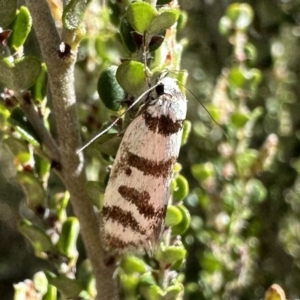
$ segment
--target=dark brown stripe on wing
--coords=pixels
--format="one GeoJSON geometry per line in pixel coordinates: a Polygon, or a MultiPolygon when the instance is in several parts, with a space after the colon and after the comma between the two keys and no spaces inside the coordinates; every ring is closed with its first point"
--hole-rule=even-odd
{"type": "Polygon", "coordinates": [[[173,167],[176,161],[176,157],[173,156],[166,160],[157,162],[149,159],[147,159],[132,153],[128,151],[126,159],[127,163],[132,167],[134,167],[141,171],[145,175],[151,175],[157,178],[161,177],[165,178],[171,175],[173,170],[173,167]]]}
{"type": "Polygon", "coordinates": [[[111,247],[117,248],[119,249],[123,249],[129,247],[136,247],[139,245],[133,242],[126,242],[121,239],[118,237],[114,235],[108,234],[110,233],[105,233],[105,239],[107,243],[111,247]]]}
{"type": "Polygon", "coordinates": [[[122,210],[120,207],[116,206],[104,206],[102,211],[104,219],[109,219],[113,221],[114,222],[121,224],[124,228],[128,228],[128,227],[134,231],[139,233],[143,235],[145,235],[146,231],[145,229],[141,228],[139,224],[133,216],[131,212],[122,210]]]}
{"type": "Polygon", "coordinates": [[[182,129],[182,126],[183,120],[177,120],[174,122],[170,117],[165,115],[161,115],[160,117],[152,117],[146,110],[142,115],[145,121],[146,126],[153,132],[160,134],[164,136],[168,136],[177,132],[182,129]]]}
{"type": "Polygon", "coordinates": [[[118,189],[118,191],[123,198],[136,206],[140,214],[144,216],[145,218],[150,219],[154,218],[158,215],[156,210],[150,202],[150,196],[148,192],[146,191],[140,192],[138,191],[134,188],[128,187],[124,185],[121,185],[118,189]]]}

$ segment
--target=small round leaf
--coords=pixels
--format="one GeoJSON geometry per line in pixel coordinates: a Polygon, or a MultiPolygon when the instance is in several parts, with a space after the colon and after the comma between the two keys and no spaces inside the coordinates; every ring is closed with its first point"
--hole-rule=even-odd
{"type": "Polygon", "coordinates": [[[176,187],[174,191],[173,192],[173,196],[174,200],[179,201],[183,200],[188,194],[189,192],[189,185],[187,180],[184,176],[180,175],[175,178],[176,182],[176,187]]]}
{"type": "Polygon", "coordinates": [[[128,273],[126,274],[136,273],[140,273],[142,274],[146,272],[147,270],[147,266],[144,261],[137,257],[132,255],[127,255],[129,256],[125,256],[122,260],[120,266],[124,272],[128,273]]]}
{"type": "Polygon", "coordinates": [[[191,170],[193,175],[200,183],[205,180],[207,179],[215,176],[215,169],[213,164],[211,163],[207,163],[203,164],[196,164],[191,167],[191,170]]]}
{"type": "Polygon", "coordinates": [[[41,63],[37,58],[28,56],[17,60],[13,63],[8,60],[9,59],[4,59],[0,61],[0,82],[3,86],[15,91],[19,91],[26,90],[34,84],[38,77],[41,71],[41,63]]]}
{"type": "Polygon", "coordinates": [[[56,276],[56,275],[48,271],[45,272],[45,273],[49,283],[50,284],[56,287],[64,296],[64,298],[70,299],[74,299],[78,296],[82,289],[81,283],[78,280],[69,278],[64,275],[60,275],[56,276]]]}
{"type": "Polygon", "coordinates": [[[66,28],[70,30],[76,30],[80,25],[83,18],[84,13],[87,6],[87,0],[71,0],[64,9],[62,18],[65,29],[66,28]]]}
{"type": "Polygon", "coordinates": [[[15,107],[17,108],[14,108],[8,120],[11,125],[18,131],[25,140],[29,142],[33,145],[38,147],[40,143],[40,139],[38,135],[33,127],[27,120],[21,108],[19,107],[15,107]]]}
{"type": "Polygon", "coordinates": [[[187,252],[186,249],[182,246],[169,246],[164,249],[160,248],[155,255],[155,259],[161,263],[159,264],[163,264],[167,266],[179,260],[181,260],[185,258],[187,252]]]}
{"type": "Polygon", "coordinates": [[[17,162],[21,163],[19,164],[24,164],[28,163],[31,158],[31,154],[29,152],[28,146],[27,142],[13,137],[7,137],[3,142],[3,144],[7,146],[15,158],[17,162]]]}
{"type": "Polygon", "coordinates": [[[167,208],[167,211],[165,221],[165,225],[169,227],[169,226],[173,226],[178,224],[180,223],[182,219],[182,215],[180,210],[175,206],[171,205],[170,204],[167,208]]]}
{"type": "Polygon", "coordinates": [[[39,257],[44,257],[44,253],[49,252],[53,252],[54,248],[50,239],[48,235],[43,231],[37,227],[27,220],[22,220],[20,223],[18,228],[21,233],[29,240],[33,247],[35,251],[35,254],[39,257]]]}
{"type": "Polygon", "coordinates": [[[189,211],[182,205],[176,207],[180,210],[182,215],[182,219],[180,223],[175,226],[172,227],[172,235],[180,235],[184,233],[189,227],[191,218],[190,215],[189,211]]]}
{"type": "Polygon", "coordinates": [[[18,172],[16,176],[17,181],[19,182],[23,189],[26,195],[26,203],[28,207],[29,208],[34,211],[34,212],[40,208],[45,206],[46,194],[44,189],[41,183],[38,179],[33,173],[25,172],[18,172]]]}
{"type": "Polygon", "coordinates": [[[114,111],[118,111],[121,107],[123,100],[124,102],[125,96],[125,92],[118,82],[116,76],[117,70],[117,66],[110,66],[102,72],[100,76],[98,81],[97,88],[100,98],[106,107],[114,111]]]}
{"type": "Polygon", "coordinates": [[[135,97],[139,96],[145,91],[147,87],[146,82],[145,67],[142,63],[134,61],[126,61],[119,66],[116,75],[117,79],[119,83],[123,88],[127,92],[135,97]]]}
{"type": "Polygon", "coordinates": [[[149,29],[150,34],[154,35],[155,34],[159,33],[169,28],[178,20],[180,13],[179,9],[173,8],[167,8],[163,7],[159,12],[160,13],[157,17],[152,20],[151,25],[149,29]]]}
{"type": "Polygon", "coordinates": [[[129,22],[135,30],[141,34],[142,34],[150,28],[152,22],[155,18],[157,14],[157,12],[153,6],[148,3],[144,2],[136,2],[131,4],[128,8],[127,13],[127,18],[129,22]]]}
{"type": "Polygon", "coordinates": [[[254,14],[252,9],[250,5],[245,3],[232,3],[227,9],[226,14],[229,18],[235,25],[238,29],[243,30],[247,29],[251,24],[253,20],[254,14]]]}
{"type": "Polygon", "coordinates": [[[179,299],[180,294],[183,292],[184,288],[182,284],[178,283],[177,284],[167,287],[166,292],[165,299],[179,299]]]}

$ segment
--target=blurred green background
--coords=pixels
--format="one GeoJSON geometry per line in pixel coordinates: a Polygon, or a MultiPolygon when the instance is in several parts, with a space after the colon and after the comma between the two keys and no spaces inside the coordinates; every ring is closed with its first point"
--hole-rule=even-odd
{"type": "MultiPolygon", "coordinates": [[[[192,95],[187,91],[189,103],[187,119],[192,122],[192,131],[187,144],[182,147],[179,160],[183,168],[182,174],[189,180],[190,193],[185,202],[191,214],[191,226],[182,239],[188,251],[187,261],[183,271],[185,291],[185,299],[231,299],[262,299],[267,288],[275,282],[283,287],[289,300],[300,298],[300,222],[300,177],[299,144],[300,110],[299,104],[300,84],[300,2],[296,0],[267,0],[247,1],[253,11],[253,20],[245,30],[220,28],[221,17],[233,18],[228,8],[232,1],[210,0],[181,0],[180,6],[187,16],[186,26],[178,32],[178,39],[185,46],[182,58],[182,68],[189,72],[187,86],[208,109],[221,128],[216,124],[192,95]]],[[[97,118],[108,114],[100,104],[96,91],[97,79],[102,70],[112,64],[118,64],[121,58],[128,57],[118,36],[118,23],[126,5],[126,1],[108,1],[109,10],[101,1],[91,1],[85,20],[88,34],[81,44],[76,71],[76,90],[81,121],[86,120],[87,107],[94,107],[95,114],[89,117],[89,130],[96,131],[100,128],[97,118]]],[[[21,217],[34,218],[24,202],[25,197],[14,178],[15,174],[13,156],[1,145],[0,152],[0,299],[12,299],[13,284],[31,277],[36,272],[47,265],[46,261],[35,258],[32,248],[16,229],[21,217]]],[[[40,55],[33,31],[26,42],[25,53],[40,55]]]]}

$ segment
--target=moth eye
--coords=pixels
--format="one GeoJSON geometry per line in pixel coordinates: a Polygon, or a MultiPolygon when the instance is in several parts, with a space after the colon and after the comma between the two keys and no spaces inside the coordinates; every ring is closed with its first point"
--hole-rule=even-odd
{"type": "Polygon", "coordinates": [[[164,94],[164,84],[159,84],[156,88],[156,92],[159,97],[161,95],[164,94]]]}

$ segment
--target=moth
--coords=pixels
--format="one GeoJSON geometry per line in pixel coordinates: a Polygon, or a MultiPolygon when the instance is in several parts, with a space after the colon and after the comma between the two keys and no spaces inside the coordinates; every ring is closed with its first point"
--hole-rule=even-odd
{"type": "Polygon", "coordinates": [[[158,242],[164,227],[164,220],[171,191],[170,186],[172,178],[174,165],[179,154],[182,134],[183,122],[186,118],[187,102],[185,95],[179,88],[175,79],[169,78],[163,78],[152,92],[152,98],[147,103],[137,117],[130,123],[125,132],[114,162],[104,196],[104,203],[102,213],[103,222],[102,227],[104,242],[107,248],[116,249],[121,252],[139,252],[153,248],[158,242]]]}

